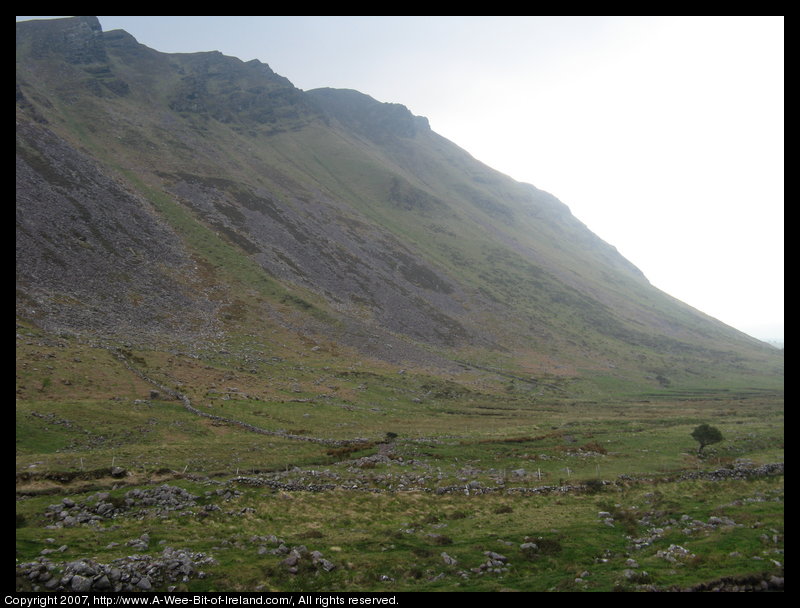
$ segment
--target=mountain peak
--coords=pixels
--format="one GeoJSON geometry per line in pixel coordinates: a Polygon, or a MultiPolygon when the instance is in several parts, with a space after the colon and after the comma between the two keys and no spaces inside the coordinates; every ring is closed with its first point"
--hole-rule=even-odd
{"type": "Polygon", "coordinates": [[[41,57],[51,54],[61,55],[69,64],[88,64],[105,62],[106,58],[103,42],[102,26],[96,16],[80,16],[63,19],[27,21],[16,23],[17,45],[29,43],[31,55],[41,57]]]}
{"type": "Polygon", "coordinates": [[[761,374],[769,356],[735,331],[654,289],[612,246],[601,241],[555,197],[484,166],[400,103],[384,103],[355,90],[324,88],[303,92],[259,60],[244,61],[218,52],[167,54],[145,47],[124,31],[102,32],[94,17],[17,24],[17,303],[19,316],[48,328],[128,340],[223,341],[293,330],[295,337],[344,345],[385,360],[506,360],[508,366],[533,372],[557,369],[579,376],[615,373],[620,381],[640,385],[694,380],[701,369],[723,376],[745,363],[761,374]]]}
{"type": "Polygon", "coordinates": [[[347,126],[374,140],[383,140],[390,136],[408,138],[413,137],[420,131],[430,130],[427,118],[414,116],[405,105],[397,103],[382,103],[370,96],[352,89],[319,88],[307,91],[307,94],[319,104],[327,114],[347,126]]]}

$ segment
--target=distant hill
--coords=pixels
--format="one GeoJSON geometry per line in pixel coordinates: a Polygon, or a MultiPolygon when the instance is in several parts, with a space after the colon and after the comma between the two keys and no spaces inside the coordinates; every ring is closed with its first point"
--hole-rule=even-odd
{"type": "Polygon", "coordinates": [[[16,317],[46,329],[100,339],[194,348],[208,344],[231,347],[241,336],[270,338],[276,331],[286,340],[341,350],[342,355],[454,370],[461,364],[505,371],[521,378],[546,377],[616,389],[737,384],[769,387],[782,383],[783,354],[655,289],[638,269],[572,215],[568,207],[552,195],[494,171],[430,129],[428,121],[396,103],[383,103],[355,90],[320,89],[304,92],[257,60],[246,62],[214,52],[169,55],[143,46],[125,31],[103,32],[96,17],[16,23],[16,317]]]}

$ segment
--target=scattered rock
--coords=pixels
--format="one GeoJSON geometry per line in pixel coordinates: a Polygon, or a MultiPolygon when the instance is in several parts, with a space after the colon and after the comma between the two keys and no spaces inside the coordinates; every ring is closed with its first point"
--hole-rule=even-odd
{"type": "Polygon", "coordinates": [[[484,554],[488,559],[477,567],[471,569],[472,572],[476,574],[494,573],[501,574],[508,571],[507,557],[492,551],[484,551],[484,554]]]}
{"type": "Polygon", "coordinates": [[[679,563],[695,557],[695,555],[680,545],[671,544],[666,550],[658,550],[655,555],[672,563],[679,563]]]}
{"type": "MultiPolygon", "coordinates": [[[[309,568],[329,572],[333,571],[336,567],[334,563],[324,557],[322,553],[318,551],[309,551],[305,545],[295,546],[288,550],[288,554],[280,563],[285,567],[287,572],[291,574],[296,574],[302,570],[309,568]]],[[[287,551],[286,547],[282,544],[279,548],[283,547],[284,551],[287,551]]],[[[278,554],[282,553],[277,550],[272,552],[278,554]]]]}
{"type": "Polygon", "coordinates": [[[733,466],[712,471],[699,471],[687,472],[680,475],[679,479],[683,480],[696,479],[701,479],[713,481],[719,481],[727,479],[745,479],[755,477],[767,476],[784,474],[784,463],[773,463],[755,466],[751,463],[746,461],[737,461],[733,466]]]}
{"type": "Polygon", "coordinates": [[[458,561],[454,558],[448,555],[446,552],[441,552],[441,556],[443,560],[446,565],[454,566],[458,564],[458,561]]]}
{"type": "Polygon", "coordinates": [[[157,589],[166,589],[170,583],[185,582],[193,577],[202,578],[206,575],[197,568],[202,565],[212,565],[216,563],[214,559],[203,553],[197,553],[166,547],[160,556],[140,555],[133,555],[115,560],[108,565],[88,559],[78,560],[59,564],[51,561],[45,557],[41,557],[36,561],[17,565],[17,578],[29,581],[34,591],[39,590],[85,593],[92,592],[116,592],[149,591],[157,589]]]}
{"type": "Polygon", "coordinates": [[[149,534],[145,533],[142,536],[136,539],[133,539],[127,542],[126,545],[138,550],[145,550],[148,548],[150,540],[149,534]]]}
{"type": "MultiPolygon", "coordinates": [[[[124,514],[132,514],[141,516],[147,514],[163,515],[175,511],[183,511],[196,506],[196,497],[183,489],[166,484],[152,489],[133,489],[126,493],[122,499],[112,499],[107,492],[99,492],[84,502],[79,504],[66,497],[61,503],[48,506],[44,514],[47,518],[52,519],[54,527],[70,527],[82,524],[92,524],[124,514]]],[[[126,474],[125,469],[120,469],[122,475],[126,474]]]]}

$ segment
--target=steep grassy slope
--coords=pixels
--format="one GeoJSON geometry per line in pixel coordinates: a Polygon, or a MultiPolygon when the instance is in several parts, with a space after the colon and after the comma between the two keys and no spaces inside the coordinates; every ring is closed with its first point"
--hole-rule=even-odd
{"type": "Polygon", "coordinates": [[[772,350],[654,289],[635,267],[593,234],[554,197],[483,166],[398,104],[382,104],[358,92],[326,89],[302,92],[258,61],[245,62],[213,52],[171,56],[144,47],[123,31],[103,33],[93,17],[17,25],[18,249],[18,314],[53,329],[86,331],[129,338],[224,339],[287,329],[393,360],[431,363],[433,357],[496,367],[522,375],[602,378],[609,388],[728,383],[733,378],[771,385],[781,361],[772,350]],[[51,209],[56,222],[42,221],[51,209]]]}

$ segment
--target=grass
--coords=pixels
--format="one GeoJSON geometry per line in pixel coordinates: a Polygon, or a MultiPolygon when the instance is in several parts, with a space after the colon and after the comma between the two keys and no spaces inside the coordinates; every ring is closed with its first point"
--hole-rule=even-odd
{"type": "MultiPolygon", "coordinates": [[[[126,97],[87,95],[58,68],[39,61],[19,82],[55,131],[92,156],[146,201],[180,238],[198,269],[192,277],[174,277],[218,307],[219,337],[200,345],[165,338],[159,346],[95,344],[73,335],[51,336],[27,324],[18,323],[16,377],[17,561],[31,561],[52,546],[67,546],[60,561],[89,557],[106,562],[129,554],[126,541],[150,533],[152,555],[164,544],[212,554],[217,561],[204,579],[191,578],[182,590],[335,590],[592,591],[635,590],[642,582],[669,589],[738,574],[783,573],[783,476],[711,483],[681,479],[683,472],[783,461],[783,381],[777,358],[655,290],[550,197],[500,176],[431,132],[383,146],[302,116],[263,126],[242,115],[230,123],[164,105],[186,93],[181,84],[208,55],[161,57],[155,70],[110,53],[113,70],[132,87],[126,97]],[[314,233],[333,272],[353,274],[369,252],[385,263],[372,269],[399,279],[397,294],[419,290],[419,317],[449,334],[414,346],[459,362],[460,372],[379,363],[335,340],[354,329],[339,322],[339,304],[264,272],[245,218],[259,209],[265,222],[280,222],[300,246],[314,233]],[[48,528],[47,506],[68,497],[81,503],[102,490],[121,502],[127,489],[177,484],[198,495],[199,507],[186,513],[125,515],[90,526],[48,528]],[[261,550],[268,534],[321,551],[337,566],[329,572],[305,565],[295,575],[286,571],[279,556],[261,550]],[[212,214],[201,213],[170,191],[175,179],[220,193],[212,214]],[[703,421],[720,428],[726,439],[699,458],[690,431],[703,421]],[[703,522],[723,514],[741,525],[685,533],[674,523],[684,515],[703,522]],[[452,333],[486,334],[486,341],[454,349],[452,333]],[[658,555],[675,543],[693,556],[679,565],[658,555]],[[631,546],[655,527],[665,529],[639,550],[631,546]],[[205,492],[222,488],[241,491],[232,501],[205,492]],[[182,393],[205,417],[188,410],[173,393],[182,393]],[[570,486],[569,491],[522,492],[544,486],[570,486]],[[624,575],[629,558],[639,563],[633,578],[624,575]],[[598,510],[613,513],[613,527],[597,517],[598,510]],[[337,234],[350,235],[337,246],[323,244],[337,234]],[[488,551],[507,557],[487,567],[488,551]],[[126,469],[124,478],[110,475],[112,465],[126,469]],[[298,225],[320,211],[317,224],[298,225]]],[[[369,328],[393,311],[357,297],[353,304],[370,347],[369,328]]],[[[23,157],[61,185],[33,148],[22,147],[23,157]]],[[[272,251],[292,267],[291,246],[272,251]]],[[[148,294],[129,292],[136,302],[148,294]]]]}
{"type": "Polygon", "coordinates": [[[757,463],[783,462],[783,402],[780,394],[763,391],[696,391],[611,401],[536,396],[508,389],[506,379],[472,371],[446,379],[364,362],[358,368],[322,349],[298,360],[271,356],[247,357],[228,350],[197,356],[128,348],[128,362],[158,383],[186,393],[197,408],[234,420],[314,438],[366,439],[364,446],[343,449],[271,435],[258,435],[236,425],[196,416],[140,377],[107,351],[66,335],[54,340],[29,328],[18,329],[16,426],[17,512],[16,551],[18,563],[33,560],[47,547],[67,545],[61,560],[89,557],[105,563],[130,553],[125,543],[147,531],[153,540],[147,552],[157,554],[164,545],[212,554],[217,561],[204,579],[189,579],[186,590],[375,591],[594,591],[637,590],[641,584],[682,588],[727,576],[783,572],[783,476],[719,482],[680,479],[680,473],[729,467],[741,459],[757,463]],[[101,489],[120,499],[128,489],[165,483],[181,486],[201,498],[192,513],[136,518],[121,516],[93,527],[45,529],[47,506],[67,497],[82,503],[101,489]],[[337,567],[328,572],[308,564],[292,575],[259,539],[271,535],[321,553],[337,567]],[[702,420],[720,428],[726,439],[699,459],[690,432],[702,420]],[[710,517],[728,517],[738,525],[684,531],[683,516],[707,524],[710,517]],[[673,564],[660,555],[672,545],[682,546],[693,556],[673,564]],[[531,494],[517,489],[568,484],[574,491],[531,494]],[[231,501],[205,493],[223,487],[241,492],[231,501]],[[631,539],[649,537],[653,528],[665,530],[638,550],[631,539]],[[502,553],[506,560],[489,569],[486,552],[502,553]],[[126,468],[127,478],[112,478],[106,473],[112,465],[126,468]],[[597,515],[602,511],[613,513],[613,528],[597,515]],[[312,485],[337,488],[318,492],[297,490],[312,485]],[[269,483],[264,485],[236,482],[237,476],[269,483]],[[197,514],[209,502],[222,510],[197,514]],[[535,552],[520,546],[534,542],[535,552]]]}
{"type": "MultiPolygon", "coordinates": [[[[637,588],[622,575],[633,558],[652,584],[663,587],[686,586],[720,577],[775,570],[773,560],[782,562],[783,526],[782,481],[759,480],[741,483],[671,483],[655,485],[660,497],[658,506],[649,503],[655,486],[647,484],[611,489],[601,495],[566,494],[557,498],[542,496],[512,499],[501,495],[435,495],[428,493],[299,492],[291,493],[249,489],[222,508],[252,509],[246,516],[212,515],[201,520],[191,516],[127,520],[123,518],[93,530],[73,528],[48,530],[46,535],[69,547],[64,559],[88,555],[105,562],[125,555],[124,542],[148,532],[157,548],[160,541],[212,554],[219,562],[208,579],[190,582],[189,590],[251,590],[258,588],[280,591],[406,591],[429,590],[606,591],[637,588]],[[254,538],[276,535],[288,546],[304,545],[322,553],[338,567],[332,572],[307,571],[292,576],[279,564],[282,557],[258,551],[265,543],[254,538]],[[643,549],[632,549],[631,537],[646,536],[650,527],[632,518],[632,529],[617,523],[611,528],[596,516],[611,501],[639,517],[653,517],[667,530],[643,549]],[[735,527],[704,530],[688,535],[665,522],[685,514],[701,522],[722,510],[741,523],[735,527]],[[658,555],[677,543],[694,555],[684,563],[671,563],[658,555]],[[499,572],[478,569],[487,561],[486,551],[502,554],[507,559],[499,572]],[[763,498],[754,509],[730,505],[747,497],[763,498]],[[539,549],[529,554],[519,547],[526,542],[536,543],[539,549]],[[444,562],[443,552],[459,562],[453,566],[444,562]],[[114,541],[122,545],[106,548],[114,541]]],[[[36,513],[46,501],[32,498],[24,504],[29,524],[17,531],[18,560],[33,559],[46,546],[36,513]]],[[[202,495],[207,485],[177,481],[189,490],[202,495]]]]}

